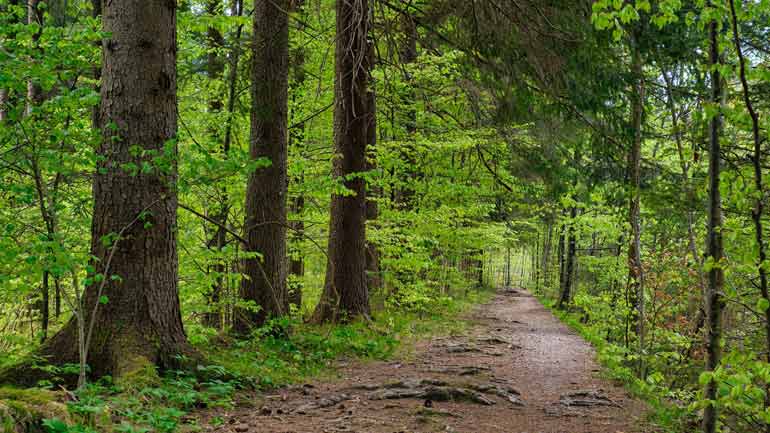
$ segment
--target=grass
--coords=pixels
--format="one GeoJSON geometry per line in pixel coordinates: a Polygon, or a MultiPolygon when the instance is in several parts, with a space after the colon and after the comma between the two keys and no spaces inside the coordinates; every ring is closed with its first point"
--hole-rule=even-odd
{"type": "MultiPolygon", "coordinates": [[[[24,395],[35,396],[36,406],[56,405],[65,410],[37,414],[36,419],[25,418],[26,430],[54,433],[162,433],[193,432],[201,430],[192,412],[204,408],[232,405],[240,390],[254,389],[263,390],[333,375],[335,362],[341,359],[384,360],[407,355],[415,341],[428,336],[461,333],[469,323],[458,319],[473,306],[492,298],[492,290],[480,290],[468,293],[461,300],[442,296],[414,311],[402,312],[395,308],[380,310],[372,320],[336,325],[310,325],[291,318],[278,319],[255,331],[249,339],[237,340],[224,336],[190,334],[211,365],[198,367],[196,372],[172,371],[160,375],[153,369],[116,382],[107,377],[87,386],[74,395],[37,388],[28,390],[4,389],[0,392],[0,416],[3,408],[25,400],[24,395]]],[[[7,428],[1,432],[12,431],[13,425],[6,420],[7,428]]]]}

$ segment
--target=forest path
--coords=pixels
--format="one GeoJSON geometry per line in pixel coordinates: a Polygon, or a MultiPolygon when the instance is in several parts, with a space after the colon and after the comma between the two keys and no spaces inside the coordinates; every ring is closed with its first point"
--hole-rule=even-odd
{"type": "Polygon", "coordinates": [[[224,419],[224,425],[205,427],[208,432],[332,433],[346,432],[411,433],[415,432],[510,433],[596,433],[647,432],[644,422],[644,404],[628,396],[621,387],[599,377],[593,348],[559,321],[532,296],[523,290],[501,290],[492,301],[475,309],[468,319],[474,324],[467,335],[437,338],[420,342],[406,359],[388,362],[356,362],[339,365],[339,379],[276,390],[267,394],[254,406],[216,414],[224,419]]]}

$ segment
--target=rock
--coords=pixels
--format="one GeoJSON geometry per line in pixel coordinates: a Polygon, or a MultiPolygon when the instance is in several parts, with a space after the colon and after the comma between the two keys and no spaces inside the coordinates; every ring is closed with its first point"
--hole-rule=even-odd
{"type": "Polygon", "coordinates": [[[234,427],[234,431],[237,432],[241,433],[242,432],[248,432],[249,430],[249,426],[245,424],[239,424],[234,427]]]}

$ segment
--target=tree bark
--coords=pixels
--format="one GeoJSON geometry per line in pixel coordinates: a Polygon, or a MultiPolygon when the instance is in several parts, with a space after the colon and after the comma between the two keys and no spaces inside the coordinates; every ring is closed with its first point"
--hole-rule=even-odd
{"type": "MultiPolygon", "coordinates": [[[[705,372],[712,372],[717,369],[721,361],[722,313],[725,302],[723,298],[724,272],[722,268],[723,249],[722,228],[722,206],[720,190],[721,151],[720,142],[722,115],[721,110],[710,119],[709,156],[709,189],[708,234],[707,250],[709,259],[708,284],[705,296],[706,324],[706,353],[705,372]]],[[[717,67],[722,62],[719,50],[719,24],[715,18],[709,24],[709,54],[711,89],[710,100],[715,105],[721,107],[723,103],[722,77],[717,67]]],[[[704,408],[703,419],[703,433],[713,433],[717,431],[719,413],[716,403],[718,388],[717,382],[712,379],[705,384],[704,398],[711,402],[704,408]]],[[[707,7],[714,7],[710,2],[707,7]]]]}
{"type": "Polygon", "coordinates": [[[545,235],[542,258],[542,264],[543,282],[544,290],[547,290],[550,286],[550,264],[552,244],[553,230],[553,221],[550,216],[547,222],[547,231],[545,235]]]}
{"type": "Polygon", "coordinates": [[[337,31],[335,61],[335,113],[334,117],[335,143],[334,178],[342,183],[353,195],[332,194],[331,202],[327,268],[325,286],[319,303],[314,313],[314,322],[347,320],[359,316],[368,317],[370,312],[369,295],[366,283],[366,185],[361,175],[367,170],[366,151],[369,135],[370,114],[368,96],[369,70],[369,44],[368,40],[369,18],[368,0],[337,0],[336,5],[336,25],[337,31]]]}
{"type": "Polygon", "coordinates": [[[269,167],[259,168],[252,172],[248,181],[245,209],[245,237],[248,242],[245,251],[261,255],[244,260],[244,278],[241,285],[240,295],[243,300],[255,302],[259,310],[241,309],[237,312],[234,325],[236,332],[245,333],[265,323],[267,318],[286,314],[288,310],[287,275],[287,163],[288,141],[287,133],[288,111],[288,22],[289,0],[254,0],[254,33],[252,82],[251,89],[252,97],[250,155],[253,162],[266,157],[272,162],[269,167]]]}
{"type": "MultiPolygon", "coordinates": [[[[174,2],[127,0],[104,3],[103,26],[110,38],[104,41],[104,62],[102,70],[101,106],[100,117],[111,127],[103,129],[103,141],[97,152],[100,159],[93,180],[94,211],[92,225],[91,255],[101,260],[93,263],[92,282],[85,288],[83,316],[94,323],[88,363],[94,376],[110,375],[118,377],[152,363],[164,368],[177,368],[181,365],[179,355],[197,356],[186,340],[182,324],[177,287],[178,259],[176,244],[176,161],[177,149],[174,141],[177,127],[176,91],[176,14],[174,2]],[[107,278],[103,291],[99,291],[101,278],[107,278]],[[114,250],[113,260],[107,260],[108,253],[114,250]],[[163,162],[153,162],[154,156],[160,156],[163,162]],[[98,312],[91,318],[98,304],[98,312]],[[123,230],[123,236],[115,238],[123,230]]],[[[78,327],[75,318],[43,346],[41,353],[55,362],[78,362],[78,327]]]]}
{"type": "Polygon", "coordinates": [[[562,310],[564,308],[570,303],[572,295],[572,288],[575,266],[576,244],[576,236],[574,226],[577,213],[577,207],[573,206],[570,210],[570,224],[567,233],[567,245],[566,258],[564,266],[564,276],[561,294],[557,307],[562,310]]]}

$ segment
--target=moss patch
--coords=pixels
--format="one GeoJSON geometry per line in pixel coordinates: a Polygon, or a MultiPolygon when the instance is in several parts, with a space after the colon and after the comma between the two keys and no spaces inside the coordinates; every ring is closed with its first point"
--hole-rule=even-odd
{"type": "Polygon", "coordinates": [[[0,390],[0,428],[2,433],[41,433],[45,431],[42,425],[43,419],[56,418],[65,420],[69,418],[66,405],[60,401],[61,394],[50,391],[38,389],[17,389],[3,386],[0,390]]]}

